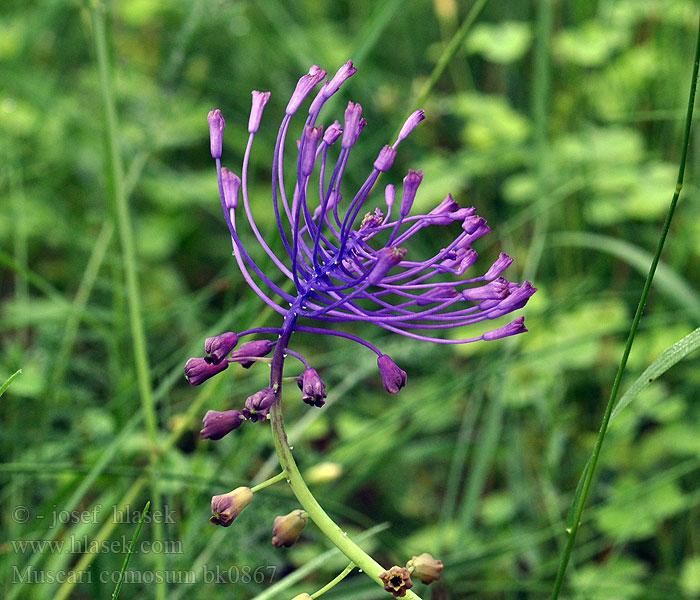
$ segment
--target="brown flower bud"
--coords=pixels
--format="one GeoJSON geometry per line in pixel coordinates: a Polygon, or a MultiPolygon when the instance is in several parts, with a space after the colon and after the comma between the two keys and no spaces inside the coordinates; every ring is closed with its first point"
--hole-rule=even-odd
{"type": "Polygon", "coordinates": [[[393,566],[388,570],[380,574],[379,577],[384,583],[384,589],[389,592],[395,597],[404,597],[407,590],[413,587],[413,582],[411,581],[410,572],[407,568],[403,567],[393,566]]]}
{"type": "Polygon", "coordinates": [[[412,574],[425,584],[429,584],[439,579],[444,566],[441,560],[438,560],[428,553],[424,553],[418,556],[413,556],[411,560],[407,563],[406,567],[411,570],[412,574]]]}
{"type": "Polygon", "coordinates": [[[253,497],[253,493],[249,487],[239,487],[226,494],[213,496],[211,501],[212,515],[209,522],[226,527],[230,526],[245,507],[249,505],[253,497]]]}
{"type": "Polygon", "coordinates": [[[295,544],[308,520],[308,513],[298,508],[287,515],[276,517],[273,526],[273,532],[272,545],[278,547],[290,547],[295,544]]]}

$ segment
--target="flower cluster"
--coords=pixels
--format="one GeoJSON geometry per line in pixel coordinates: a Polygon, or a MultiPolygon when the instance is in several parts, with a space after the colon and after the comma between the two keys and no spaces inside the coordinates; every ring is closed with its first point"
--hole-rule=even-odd
{"type": "MultiPolygon", "coordinates": [[[[263,237],[253,216],[248,190],[248,167],[254,140],[271,93],[254,91],[248,127],[249,135],[240,178],[221,164],[225,120],[218,109],[209,113],[211,153],[216,162],[221,203],[240,271],[252,290],[285,320],[281,328],[254,328],[236,334],[229,332],[206,341],[204,358],[191,358],[185,368],[190,385],[197,385],[236,362],[247,368],[270,352],[275,343],[283,342],[282,353],[299,358],[305,369],[298,379],[304,402],[320,408],[326,400],[325,384],[304,358],[287,347],[292,331],[337,336],[357,342],[375,352],[384,389],[393,395],[406,385],[406,373],[389,357],[363,338],[335,329],[340,322],[365,321],[409,338],[445,344],[459,344],[482,340],[493,340],[525,332],[524,317],[475,337],[464,339],[441,338],[435,332],[493,320],[523,307],[536,290],[528,281],[514,283],[501,276],[513,261],[504,252],[482,275],[464,277],[478,256],[472,244],[491,231],[484,218],[477,215],[475,207],[462,207],[449,195],[426,214],[413,214],[412,207],[423,177],[422,171],[408,170],[399,201],[394,185],[385,186],[383,207],[366,211],[365,206],[381,174],[391,169],[399,146],[425,117],[421,109],[410,115],[393,144],[381,148],[365,181],[349,200],[342,197],[341,186],[351,152],[366,124],[360,104],[349,102],[342,123],[335,121],[325,127],[318,122],[323,106],[356,71],[350,60],[331,79],[326,79],[312,100],[296,148],[296,166],[290,187],[285,169],[285,153],[290,122],[310,94],[326,78],[326,71],[315,65],[298,82],[281,121],[273,155],[271,199],[284,256],[278,256],[263,237]],[[453,223],[460,226],[451,242],[428,258],[414,259],[406,247],[412,237],[428,227],[449,228],[453,223]],[[252,233],[277,270],[276,274],[264,272],[243,243],[238,221],[242,212],[252,233]],[[241,336],[272,333],[278,341],[260,340],[245,343],[228,358],[241,336]],[[295,291],[287,292],[280,277],[293,281],[295,291]]],[[[201,436],[217,439],[244,421],[265,420],[275,383],[249,399],[243,412],[208,413],[201,436]]]]}

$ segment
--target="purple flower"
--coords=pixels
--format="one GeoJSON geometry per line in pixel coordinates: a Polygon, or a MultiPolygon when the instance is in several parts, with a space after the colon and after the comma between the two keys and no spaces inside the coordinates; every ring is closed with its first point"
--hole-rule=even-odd
{"type": "Polygon", "coordinates": [[[379,356],[377,362],[384,387],[386,391],[392,394],[398,393],[405,385],[407,380],[407,376],[406,372],[399,368],[389,356],[384,354],[384,355],[379,356]]]}
{"type": "Polygon", "coordinates": [[[268,340],[254,340],[256,341],[247,342],[243,344],[235,351],[231,355],[231,361],[239,362],[243,368],[249,368],[256,362],[253,360],[242,360],[245,358],[262,358],[269,354],[272,349],[275,345],[275,343],[268,340]]]}
{"type": "Polygon", "coordinates": [[[186,378],[191,386],[195,386],[199,385],[211,377],[228,368],[228,362],[221,362],[217,364],[209,362],[203,358],[190,358],[187,362],[184,369],[186,378]]]}
{"type": "Polygon", "coordinates": [[[324,384],[316,370],[312,368],[307,368],[298,379],[297,383],[302,392],[302,400],[306,403],[312,406],[321,407],[325,404],[326,393],[324,384]]]}
{"type": "Polygon", "coordinates": [[[275,398],[275,393],[273,389],[269,387],[259,391],[247,398],[242,412],[245,418],[253,422],[262,421],[266,420],[275,398]]]}
{"type": "MultiPolygon", "coordinates": [[[[458,344],[497,339],[526,331],[522,319],[474,337],[461,339],[440,333],[462,326],[485,323],[523,307],[536,290],[529,282],[515,283],[501,277],[513,260],[503,253],[488,269],[469,275],[478,257],[474,244],[492,230],[473,207],[461,207],[450,194],[425,215],[412,209],[423,174],[412,168],[405,177],[401,202],[396,211],[394,185],[386,186],[384,198],[372,205],[372,193],[381,173],[392,168],[399,144],[425,119],[422,109],[408,116],[396,140],[380,149],[363,183],[351,193],[343,184],[349,158],[366,123],[360,104],[349,102],[342,122],[320,119],[325,103],[357,71],[350,60],[314,93],[296,146],[287,139],[292,118],[325,78],[327,72],[315,65],[298,82],[280,124],[271,165],[271,204],[283,253],[277,254],[268,244],[254,218],[248,191],[248,172],[253,144],[270,95],[254,91],[248,130],[249,135],[240,178],[223,169],[220,154],[223,119],[217,110],[209,114],[212,150],[216,163],[222,207],[241,274],[254,292],[285,320],[281,327],[256,328],[238,333],[239,337],[261,333],[278,336],[276,342],[262,340],[244,343],[233,352],[227,362],[239,362],[246,368],[254,362],[244,359],[265,357],[274,347],[272,388],[281,380],[281,363],[286,355],[292,332],[339,336],[357,342],[375,352],[385,389],[394,394],[406,384],[406,374],[369,341],[338,329],[340,323],[364,321],[411,339],[444,344],[458,344]],[[434,225],[453,233],[452,242],[428,257],[413,256],[410,243],[415,234],[434,225]],[[249,239],[255,237],[273,268],[264,271],[248,248],[249,239]],[[290,170],[285,152],[295,152],[296,168],[290,170]]],[[[324,398],[307,394],[316,403],[324,398]]]]}
{"type": "Polygon", "coordinates": [[[219,440],[242,424],[245,419],[244,415],[240,411],[232,410],[222,412],[209,410],[203,419],[204,428],[200,431],[201,439],[206,439],[219,440]]]}
{"type": "Polygon", "coordinates": [[[205,360],[217,364],[221,362],[237,344],[238,340],[238,335],[230,331],[217,336],[205,339],[205,360]]]}

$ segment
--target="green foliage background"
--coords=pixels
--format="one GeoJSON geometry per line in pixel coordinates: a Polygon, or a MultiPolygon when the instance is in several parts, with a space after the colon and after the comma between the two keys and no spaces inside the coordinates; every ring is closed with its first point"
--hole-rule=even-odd
{"type": "MultiPolygon", "coordinates": [[[[196,390],[187,386],[181,371],[188,356],[199,356],[206,336],[278,322],[247,287],[237,271],[219,205],[205,117],[211,107],[221,108],[227,120],[224,163],[238,170],[245,143],[251,89],[272,90],[252,159],[251,201],[268,239],[275,239],[268,180],[277,125],[297,78],[314,62],[332,72],[350,57],[360,69],[324,114],[340,116],[347,100],[361,102],[368,122],[347,174],[347,192],[362,182],[377,151],[401,124],[442,53],[473,4],[456,0],[371,2],[122,0],[109,5],[107,29],[126,191],[132,218],[143,317],[161,453],[152,453],[137,382],[123,261],[106,161],[103,101],[96,63],[91,5],[75,0],[7,1],[0,4],[0,330],[0,381],[22,368],[0,404],[1,578],[6,598],[109,598],[124,557],[120,550],[83,554],[90,541],[131,539],[136,524],[113,522],[112,507],[128,504],[134,513],[152,496],[153,479],[173,518],[160,528],[145,523],[140,540],[176,545],[133,555],[129,569],[136,573],[196,573],[195,583],[125,583],[122,598],[253,598],[286,575],[327,552],[323,537],[309,525],[299,546],[278,552],[269,543],[272,519],[297,507],[284,485],[263,491],[229,530],[208,525],[209,497],[276,473],[271,441],[265,426],[247,426],[217,443],[198,440],[199,421],[206,410],[233,407],[265,384],[266,368],[232,369],[196,390]],[[29,565],[44,575],[86,567],[92,583],[17,583],[29,565]],[[70,552],[22,548],[17,540],[76,541],[70,552]],[[99,515],[52,527],[52,515],[61,509],[99,515]],[[204,576],[218,568],[237,583],[214,585],[204,576]],[[264,567],[265,582],[244,575],[264,567]],[[16,507],[30,509],[25,522],[16,507]]],[[[312,489],[329,512],[353,534],[375,527],[367,545],[386,567],[425,551],[445,559],[444,579],[432,590],[416,585],[423,598],[547,598],[565,541],[566,511],[590,452],[675,180],[699,8],[691,0],[489,1],[423,107],[429,117],[404,144],[386,183],[399,182],[408,167],[425,171],[417,205],[428,209],[450,192],[464,205],[475,205],[495,231],[479,245],[484,266],[502,249],[517,258],[509,278],[529,277],[539,289],[525,311],[530,332],[511,340],[449,348],[415,343],[364,326],[350,327],[392,355],[409,374],[409,385],[393,398],[382,391],[373,356],[341,340],[297,335],[295,345],[324,376],[331,400],[321,412],[303,406],[293,385],[285,393],[285,410],[301,469],[318,473],[312,489]]],[[[613,423],[561,597],[580,599],[700,598],[700,413],[697,358],[690,356],[641,392],[613,423]]],[[[662,351],[700,325],[700,206],[697,188],[700,128],[694,127],[682,200],[631,358],[624,390],[662,351]]],[[[274,599],[319,588],[345,566],[337,556],[320,559],[274,599]]],[[[329,600],[384,598],[386,594],[359,574],[328,593],[329,600]]],[[[417,256],[445,240],[424,238],[409,248],[417,256]]]]}

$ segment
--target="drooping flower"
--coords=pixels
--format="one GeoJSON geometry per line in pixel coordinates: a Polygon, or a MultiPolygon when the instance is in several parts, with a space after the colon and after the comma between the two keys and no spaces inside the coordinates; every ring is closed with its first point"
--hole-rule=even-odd
{"type": "Polygon", "coordinates": [[[202,439],[206,439],[219,440],[242,424],[246,417],[240,412],[236,410],[223,411],[223,412],[208,410],[203,419],[203,428],[200,433],[202,439]]]}
{"type": "Polygon", "coordinates": [[[419,579],[423,584],[429,584],[440,579],[444,566],[442,561],[436,559],[428,553],[424,553],[418,556],[413,556],[406,566],[412,573],[412,575],[419,579]]]}
{"type": "MultiPolygon", "coordinates": [[[[410,170],[404,179],[401,201],[396,203],[394,185],[386,186],[382,207],[366,207],[381,174],[391,169],[399,146],[425,118],[422,109],[409,116],[393,144],[382,146],[363,184],[351,194],[343,185],[349,157],[366,124],[360,104],[349,102],[342,126],[337,120],[324,127],[320,114],[326,102],[357,71],[350,60],[325,82],[312,100],[296,146],[287,142],[291,120],[327,74],[315,64],[299,81],[282,118],[272,159],[271,208],[274,212],[282,254],[277,254],[264,238],[254,218],[248,191],[248,168],[256,133],[261,125],[270,92],[254,92],[248,129],[249,133],[240,179],[221,165],[221,140],[225,125],[219,111],[209,113],[212,155],[216,162],[222,209],[232,239],[234,255],[244,279],[260,299],[285,319],[282,327],[258,328],[240,332],[239,337],[260,333],[276,335],[278,341],[259,340],[242,344],[227,361],[251,365],[244,357],[263,357],[278,343],[277,353],[286,353],[292,331],[344,337],[375,351],[384,388],[395,394],[406,384],[406,374],[386,355],[366,340],[337,328],[343,322],[364,321],[411,339],[444,344],[458,344],[503,338],[527,331],[521,317],[508,324],[470,338],[435,335],[463,326],[489,322],[523,307],[536,290],[529,282],[513,283],[501,276],[513,261],[504,253],[487,269],[466,277],[479,257],[473,245],[492,230],[473,207],[461,207],[450,194],[424,215],[413,210],[423,177],[421,170],[410,170]],[[410,245],[412,237],[430,226],[455,231],[451,242],[430,257],[413,257],[410,245]],[[247,245],[252,234],[273,266],[273,271],[262,269],[247,245]],[[284,157],[290,146],[296,157],[296,169],[290,174],[284,157]],[[281,281],[284,277],[293,283],[293,291],[281,281]],[[242,233],[241,220],[249,231],[242,233]]],[[[323,401],[324,394],[311,395],[301,387],[306,400],[323,401]]]]}
{"type": "Polygon", "coordinates": [[[212,516],[209,522],[226,527],[230,526],[238,516],[250,503],[253,497],[253,491],[248,487],[239,487],[226,494],[213,496],[211,502],[212,516]]]}
{"type": "Polygon", "coordinates": [[[283,547],[290,547],[295,544],[308,521],[308,514],[301,509],[297,509],[286,515],[276,517],[273,524],[273,532],[272,545],[278,548],[283,547]]]}

